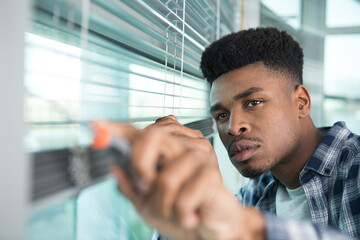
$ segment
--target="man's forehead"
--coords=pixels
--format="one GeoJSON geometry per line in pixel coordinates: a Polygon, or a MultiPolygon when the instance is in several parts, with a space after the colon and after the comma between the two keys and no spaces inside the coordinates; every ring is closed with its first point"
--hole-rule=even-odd
{"type": "Polygon", "coordinates": [[[265,91],[264,88],[257,86],[253,86],[248,88],[239,90],[235,88],[233,90],[235,91],[228,91],[220,93],[215,91],[210,96],[210,102],[212,103],[217,102],[217,103],[221,101],[221,97],[225,95],[228,98],[236,101],[247,97],[255,93],[265,91]]]}
{"type": "Polygon", "coordinates": [[[264,64],[264,63],[260,61],[258,62],[252,63],[245,66],[240,67],[229,71],[221,75],[217,78],[214,80],[213,85],[217,83],[223,79],[230,79],[235,77],[235,78],[239,76],[243,76],[243,75],[248,77],[254,75],[265,74],[267,73],[267,69],[264,64]]]}
{"type": "Polygon", "coordinates": [[[240,71],[243,69],[238,69],[240,70],[233,71],[226,74],[222,75],[214,81],[210,90],[210,101],[216,101],[216,99],[225,97],[232,97],[241,92],[251,88],[263,88],[264,83],[262,83],[265,76],[259,72],[248,71],[240,71]]]}
{"type": "Polygon", "coordinates": [[[210,101],[211,105],[221,102],[225,100],[234,100],[239,99],[239,94],[241,99],[241,97],[250,95],[256,92],[264,91],[267,92],[274,92],[271,94],[279,94],[279,90],[283,90],[285,88],[284,84],[284,80],[273,74],[269,74],[265,71],[256,71],[256,67],[245,71],[240,71],[243,69],[239,69],[239,71],[230,72],[230,74],[224,74],[214,81],[210,90],[210,101]]]}

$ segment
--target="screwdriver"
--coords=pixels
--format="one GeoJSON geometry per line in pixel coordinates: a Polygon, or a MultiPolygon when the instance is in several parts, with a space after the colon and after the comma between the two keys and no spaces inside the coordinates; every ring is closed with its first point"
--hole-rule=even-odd
{"type": "Polygon", "coordinates": [[[131,150],[130,143],[125,139],[118,136],[114,137],[109,128],[101,124],[93,123],[91,126],[94,134],[93,141],[91,147],[95,150],[105,150],[109,151],[111,155],[113,155],[116,163],[126,170],[130,169],[129,168],[129,159],[131,150]]]}

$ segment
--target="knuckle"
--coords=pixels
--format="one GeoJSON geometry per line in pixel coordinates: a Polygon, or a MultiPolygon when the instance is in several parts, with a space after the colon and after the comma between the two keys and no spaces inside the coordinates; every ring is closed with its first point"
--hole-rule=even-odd
{"type": "Polygon", "coordinates": [[[177,121],[177,117],[176,119],[175,115],[171,114],[172,115],[168,115],[167,118],[169,118],[173,120],[177,121]]]}
{"type": "Polygon", "coordinates": [[[176,129],[176,130],[180,128],[178,127],[182,126],[178,123],[173,122],[169,122],[163,125],[167,126],[165,127],[176,129]]]}
{"type": "Polygon", "coordinates": [[[181,131],[181,126],[183,126],[178,123],[172,122],[166,122],[168,123],[164,123],[158,126],[164,130],[162,131],[164,131],[171,134],[175,134],[181,131]]]}
{"type": "Polygon", "coordinates": [[[158,118],[154,121],[157,122],[159,122],[164,120],[165,118],[166,120],[166,116],[158,118]]]}
{"type": "Polygon", "coordinates": [[[203,139],[199,139],[199,143],[198,146],[204,151],[208,152],[213,150],[213,148],[211,144],[206,138],[201,138],[203,139]]]}
{"type": "Polygon", "coordinates": [[[164,190],[166,192],[170,191],[174,191],[178,187],[179,183],[178,179],[169,174],[163,174],[159,176],[159,183],[164,190]]]}
{"type": "Polygon", "coordinates": [[[155,123],[167,121],[177,121],[176,117],[173,115],[169,115],[167,116],[166,116],[159,118],[155,120],[155,123]]]}
{"type": "Polygon", "coordinates": [[[142,136],[144,139],[149,140],[156,138],[157,138],[161,137],[162,133],[162,131],[159,127],[158,129],[154,124],[153,126],[146,129],[144,129],[142,136]]]}
{"type": "Polygon", "coordinates": [[[201,131],[199,130],[193,130],[193,131],[195,135],[195,136],[199,138],[204,137],[201,131]]]}
{"type": "Polygon", "coordinates": [[[154,122],[156,123],[153,123],[145,127],[144,130],[146,129],[146,130],[154,128],[158,125],[158,122],[154,122]]]}
{"type": "Polygon", "coordinates": [[[204,163],[206,159],[204,157],[204,152],[200,149],[191,149],[188,153],[188,158],[190,159],[197,160],[195,161],[198,166],[200,163],[200,165],[204,164],[204,163]]]}

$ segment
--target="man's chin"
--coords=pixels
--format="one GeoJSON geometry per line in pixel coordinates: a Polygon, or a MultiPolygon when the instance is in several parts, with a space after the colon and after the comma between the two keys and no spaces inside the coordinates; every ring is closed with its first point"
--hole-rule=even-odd
{"type": "Polygon", "coordinates": [[[232,161],[232,163],[237,170],[238,170],[241,175],[247,178],[256,178],[268,171],[269,171],[270,167],[262,161],[263,162],[259,162],[256,158],[252,158],[245,161],[240,162],[232,161]]]}
{"type": "Polygon", "coordinates": [[[239,173],[243,176],[247,178],[256,178],[258,177],[265,172],[265,171],[258,169],[253,169],[247,168],[245,169],[238,169],[239,173]]]}

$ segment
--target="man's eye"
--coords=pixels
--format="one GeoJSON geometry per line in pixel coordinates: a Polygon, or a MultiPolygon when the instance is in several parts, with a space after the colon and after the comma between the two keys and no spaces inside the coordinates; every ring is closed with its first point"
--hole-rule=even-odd
{"type": "Polygon", "coordinates": [[[227,117],[228,115],[228,113],[219,113],[221,114],[217,114],[215,118],[217,120],[221,120],[227,117]]]}
{"type": "Polygon", "coordinates": [[[263,102],[264,101],[258,100],[250,100],[252,101],[248,101],[246,105],[246,107],[247,107],[251,108],[256,106],[263,102]]]}

